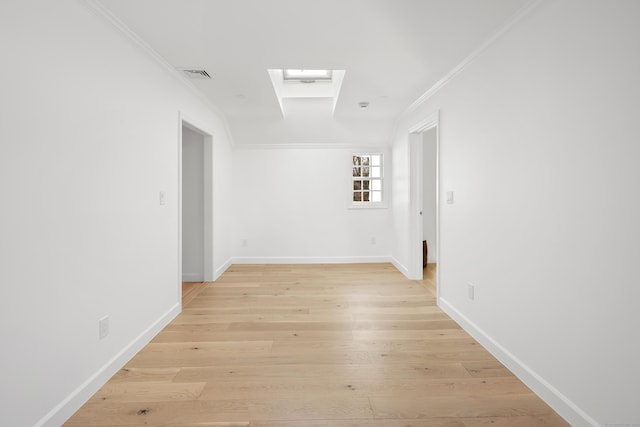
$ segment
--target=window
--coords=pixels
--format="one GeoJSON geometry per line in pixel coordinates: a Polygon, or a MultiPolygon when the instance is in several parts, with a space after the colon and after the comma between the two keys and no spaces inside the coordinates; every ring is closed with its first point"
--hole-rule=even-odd
{"type": "Polygon", "coordinates": [[[295,82],[310,83],[318,81],[326,81],[330,82],[332,79],[332,70],[294,69],[283,69],[283,79],[286,83],[288,81],[295,82]]]}
{"type": "Polygon", "coordinates": [[[352,201],[354,205],[365,205],[371,203],[382,203],[383,194],[383,186],[382,181],[383,177],[382,164],[382,154],[352,154],[352,201]]]}

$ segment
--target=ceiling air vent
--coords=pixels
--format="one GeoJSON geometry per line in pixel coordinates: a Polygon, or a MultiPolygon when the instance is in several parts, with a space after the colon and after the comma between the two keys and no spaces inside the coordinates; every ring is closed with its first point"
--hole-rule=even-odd
{"type": "Polygon", "coordinates": [[[213,78],[211,76],[206,70],[202,69],[187,69],[181,68],[183,69],[180,69],[188,78],[193,79],[209,79],[213,78]]]}

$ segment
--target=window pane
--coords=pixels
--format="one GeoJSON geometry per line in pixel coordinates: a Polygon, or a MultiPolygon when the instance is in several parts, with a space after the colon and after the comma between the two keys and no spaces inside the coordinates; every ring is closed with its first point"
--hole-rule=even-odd
{"type": "Polygon", "coordinates": [[[361,153],[357,154],[352,154],[352,186],[351,191],[354,204],[366,205],[372,202],[382,203],[382,183],[383,175],[382,154],[361,153]]]}
{"type": "Polygon", "coordinates": [[[308,69],[283,69],[283,81],[293,81],[320,80],[331,81],[332,77],[332,70],[308,69]]]}

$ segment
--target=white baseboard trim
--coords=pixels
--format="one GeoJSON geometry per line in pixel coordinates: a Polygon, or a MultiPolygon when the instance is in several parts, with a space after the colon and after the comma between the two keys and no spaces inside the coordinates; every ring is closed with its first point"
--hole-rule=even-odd
{"type": "Polygon", "coordinates": [[[442,298],[438,298],[438,306],[452,318],[467,332],[519,378],[523,382],[568,422],[573,426],[591,426],[596,427],[600,424],[558,390],[485,332],[447,301],[442,298]]]}
{"type": "Polygon", "coordinates": [[[69,418],[92,396],[119,370],[171,321],[181,312],[181,304],[177,303],[134,339],[102,367],[35,424],[35,427],[56,427],[61,425],[69,418]]]}
{"type": "Polygon", "coordinates": [[[221,266],[215,270],[213,281],[215,281],[233,264],[233,260],[234,259],[230,258],[221,266]]]}
{"type": "Polygon", "coordinates": [[[369,263],[387,263],[392,262],[391,257],[387,256],[357,256],[353,257],[240,257],[232,259],[232,264],[346,264],[369,263]]]}
{"type": "Polygon", "coordinates": [[[391,261],[394,266],[403,274],[408,278],[409,276],[409,272],[407,268],[402,264],[394,257],[391,257],[391,261]]]}
{"type": "Polygon", "coordinates": [[[203,282],[204,278],[202,274],[198,273],[189,273],[183,272],[182,275],[182,281],[185,282],[203,282]]]}

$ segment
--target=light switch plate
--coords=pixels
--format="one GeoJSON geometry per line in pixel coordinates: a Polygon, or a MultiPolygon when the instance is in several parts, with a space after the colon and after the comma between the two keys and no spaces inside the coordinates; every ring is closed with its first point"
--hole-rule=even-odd
{"type": "Polygon", "coordinates": [[[101,340],[108,336],[109,332],[109,316],[105,316],[100,319],[99,320],[99,339],[101,340]]]}

